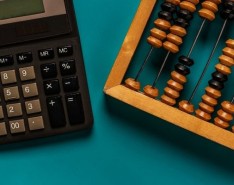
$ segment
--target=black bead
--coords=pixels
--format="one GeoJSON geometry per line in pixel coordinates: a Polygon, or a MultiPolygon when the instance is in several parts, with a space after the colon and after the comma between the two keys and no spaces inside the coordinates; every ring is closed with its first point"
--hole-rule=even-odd
{"type": "Polygon", "coordinates": [[[217,71],[213,73],[212,74],[212,78],[215,80],[220,82],[224,82],[228,80],[228,76],[221,73],[217,71]]]}
{"type": "Polygon", "coordinates": [[[161,5],[162,10],[167,11],[173,13],[176,11],[176,6],[174,4],[167,2],[163,3],[161,5]]]}
{"type": "Polygon", "coordinates": [[[187,66],[191,66],[195,63],[194,62],[192,59],[182,55],[183,56],[180,56],[178,60],[179,60],[179,62],[187,66]]]}
{"type": "Polygon", "coordinates": [[[226,1],[224,4],[224,9],[228,9],[234,11],[234,2],[230,1],[226,1]]]}
{"type": "Polygon", "coordinates": [[[158,13],[158,17],[165,20],[170,21],[171,21],[173,17],[172,16],[170,12],[165,11],[161,11],[158,13]]]}
{"type": "Polygon", "coordinates": [[[193,18],[193,14],[187,10],[183,9],[181,9],[177,12],[177,16],[180,18],[182,18],[188,21],[192,19],[193,18]]]}
{"type": "Polygon", "coordinates": [[[186,28],[190,25],[189,24],[185,19],[181,18],[176,18],[175,20],[175,24],[181,27],[186,28]]]}
{"type": "Polygon", "coordinates": [[[207,83],[209,83],[209,86],[217,90],[222,90],[224,88],[224,84],[221,82],[219,82],[215,80],[211,80],[207,83]]]}
{"type": "Polygon", "coordinates": [[[220,14],[221,18],[225,19],[229,19],[229,20],[233,19],[233,11],[229,9],[226,9],[222,10],[220,14]]]}
{"type": "Polygon", "coordinates": [[[175,65],[175,71],[182,75],[186,76],[187,75],[190,73],[190,69],[184,65],[183,65],[179,63],[175,65]]]}

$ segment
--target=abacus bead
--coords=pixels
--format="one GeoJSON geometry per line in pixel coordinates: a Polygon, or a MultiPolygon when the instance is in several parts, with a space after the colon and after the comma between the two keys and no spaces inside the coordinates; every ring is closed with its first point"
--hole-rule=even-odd
{"type": "Polygon", "coordinates": [[[161,11],[158,13],[158,17],[165,20],[170,21],[172,20],[172,16],[170,12],[165,11],[161,11]]]}
{"type": "Polygon", "coordinates": [[[183,64],[188,66],[192,66],[194,63],[194,61],[192,59],[182,55],[183,56],[180,56],[178,60],[179,60],[179,62],[183,64]]]}
{"type": "Polygon", "coordinates": [[[189,24],[185,19],[181,18],[176,18],[174,22],[175,22],[175,25],[177,25],[181,27],[186,28],[190,25],[189,24]]]}
{"type": "Polygon", "coordinates": [[[161,99],[162,102],[167,104],[171,106],[175,105],[176,103],[175,99],[169,97],[165,95],[163,95],[162,94],[161,99]]]}
{"type": "Polygon", "coordinates": [[[234,11],[234,2],[230,1],[226,1],[225,3],[224,1],[224,5],[225,9],[228,9],[234,11]]]}
{"type": "Polygon", "coordinates": [[[205,95],[202,96],[202,101],[207,104],[214,107],[216,104],[217,106],[217,100],[216,99],[209,96],[205,94],[205,95]]]}
{"type": "Polygon", "coordinates": [[[157,27],[163,30],[167,30],[171,27],[171,23],[165,20],[161,19],[156,19],[154,23],[157,27]]]}
{"type": "Polygon", "coordinates": [[[230,68],[226,66],[221,64],[217,64],[215,67],[217,71],[218,71],[223,74],[227,75],[231,74],[231,69],[230,68]]]}
{"type": "Polygon", "coordinates": [[[166,38],[167,34],[163,31],[159,29],[155,28],[151,29],[150,32],[151,36],[152,36],[160,40],[164,40],[166,38]]]}
{"type": "Polygon", "coordinates": [[[165,2],[161,4],[161,6],[162,10],[167,11],[172,13],[176,11],[176,6],[174,4],[167,2],[165,2]]]}
{"type": "Polygon", "coordinates": [[[215,13],[218,11],[218,6],[214,3],[211,1],[205,1],[202,3],[202,7],[205,9],[207,9],[215,13]]]}
{"type": "Polygon", "coordinates": [[[183,100],[179,102],[179,109],[185,112],[190,114],[194,112],[194,106],[186,100],[183,100]]]}
{"type": "Polygon", "coordinates": [[[154,87],[150,86],[152,85],[149,85],[145,86],[143,90],[144,90],[144,94],[152,98],[156,98],[158,95],[158,89],[154,87]]]}
{"type": "Polygon", "coordinates": [[[170,27],[170,32],[173,34],[177,35],[181,37],[184,37],[187,33],[185,29],[179,26],[174,25],[170,27]]]}
{"type": "Polygon", "coordinates": [[[213,88],[209,86],[205,88],[206,93],[207,95],[217,99],[217,98],[221,97],[221,92],[220,91],[213,88]]]}
{"type": "Polygon", "coordinates": [[[193,18],[193,14],[187,10],[181,9],[177,12],[177,16],[184,19],[188,21],[192,19],[193,18]]]}
{"type": "Polygon", "coordinates": [[[215,18],[215,14],[209,10],[205,9],[201,9],[200,11],[199,9],[199,13],[200,17],[201,17],[210,21],[213,21],[215,18]]]}
{"type": "Polygon", "coordinates": [[[164,89],[164,93],[168,96],[174,99],[178,98],[180,96],[179,92],[172,89],[172,88],[167,87],[165,88],[164,89]]]}
{"type": "Polygon", "coordinates": [[[226,112],[221,109],[217,112],[218,116],[218,117],[227,122],[229,122],[233,120],[233,116],[230,114],[226,112]]]}
{"type": "Polygon", "coordinates": [[[232,102],[227,101],[223,101],[221,104],[223,110],[228,113],[230,114],[234,114],[234,104],[230,103],[232,102]]]}
{"type": "Polygon", "coordinates": [[[186,0],[188,1],[195,5],[197,5],[199,2],[199,0],[186,0]]]}
{"type": "Polygon", "coordinates": [[[134,79],[133,78],[129,78],[125,80],[125,86],[133,90],[138,91],[140,90],[140,83],[134,79]]]}
{"type": "Polygon", "coordinates": [[[221,82],[219,82],[215,80],[211,80],[207,83],[209,83],[209,86],[217,90],[222,90],[224,88],[224,84],[221,82]]]}
{"type": "Polygon", "coordinates": [[[190,69],[184,65],[183,65],[179,63],[178,62],[175,66],[175,71],[181,74],[182,75],[186,76],[187,75],[190,73],[190,69]]]}
{"type": "Polygon", "coordinates": [[[226,41],[226,45],[231,48],[234,49],[234,40],[233,39],[229,39],[226,41]]]}
{"type": "Polygon", "coordinates": [[[230,67],[234,65],[234,60],[232,58],[225,55],[221,55],[219,58],[220,63],[222,64],[230,67]]]}
{"type": "Polygon", "coordinates": [[[205,113],[207,112],[200,110],[202,109],[197,109],[195,112],[197,117],[203,120],[208,121],[211,119],[211,115],[209,113],[205,113]]]}
{"type": "Polygon", "coordinates": [[[181,84],[183,84],[187,82],[187,81],[186,77],[182,75],[175,71],[174,70],[171,74],[172,79],[177,82],[181,84]]]}
{"type": "Polygon", "coordinates": [[[179,83],[171,79],[167,82],[168,87],[169,87],[177,91],[179,91],[183,90],[183,85],[182,85],[179,83]]]}
{"type": "Polygon", "coordinates": [[[223,1],[221,0],[210,0],[213,2],[218,5],[223,1]]]}
{"type": "Polygon", "coordinates": [[[191,12],[195,12],[196,11],[196,7],[193,3],[186,1],[182,1],[180,4],[180,8],[183,9],[185,9],[191,12]]]}
{"type": "Polygon", "coordinates": [[[162,47],[162,41],[154,37],[150,36],[147,38],[147,42],[151,45],[156,48],[158,48],[162,47]]]}
{"type": "Polygon", "coordinates": [[[220,14],[221,18],[226,19],[232,19],[232,10],[228,9],[223,9],[225,10],[222,10],[220,14]]]}
{"type": "Polygon", "coordinates": [[[225,75],[219,72],[220,71],[216,71],[212,73],[212,78],[217,81],[222,82],[224,82],[228,80],[228,79],[227,75],[225,75]]]}
{"type": "Polygon", "coordinates": [[[181,45],[183,42],[182,38],[174,34],[170,33],[167,35],[167,40],[177,45],[181,45]]]}
{"type": "Polygon", "coordinates": [[[167,41],[163,43],[163,47],[167,50],[173,53],[177,53],[179,51],[179,47],[171,42],[167,41]]]}
{"type": "Polygon", "coordinates": [[[231,125],[229,123],[224,121],[218,117],[217,116],[214,120],[214,124],[219,127],[225,129],[229,127],[231,125]]]}
{"type": "Polygon", "coordinates": [[[228,56],[232,58],[234,58],[234,49],[227,47],[226,47],[221,51],[225,54],[224,55],[228,56]]]}
{"type": "Polygon", "coordinates": [[[166,2],[173,3],[171,4],[178,5],[180,2],[180,0],[166,0],[166,2]]]}
{"type": "Polygon", "coordinates": [[[209,105],[202,102],[199,103],[199,108],[204,111],[210,114],[214,112],[214,107],[210,106],[209,105]]]}

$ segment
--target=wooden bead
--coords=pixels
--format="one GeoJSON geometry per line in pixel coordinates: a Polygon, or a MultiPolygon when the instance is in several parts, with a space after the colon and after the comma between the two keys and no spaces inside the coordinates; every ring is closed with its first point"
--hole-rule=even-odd
{"type": "Polygon", "coordinates": [[[158,89],[154,87],[150,86],[152,85],[149,85],[145,86],[143,90],[144,90],[144,94],[152,98],[156,98],[158,95],[158,89]]]}
{"type": "Polygon", "coordinates": [[[165,95],[162,95],[161,97],[161,101],[166,104],[172,106],[176,104],[176,103],[175,99],[173,99],[165,95]]]}
{"type": "Polygon", "coordinates": [[[154,37],[150,36],[147,38],[147,42],[152,46],[156,48],[161,48],[163,44],[162,41],[154,37]]]}
{"type": "Polygon", "coordinates": [[[156,26],[162,30],[167,30],[171,27],[171,23],[168,21],[161,19],[156,19],[154,23],[156,26]]]}
{"type": "Polygon", "coordinates": [[[207,95],[212,97],[216,99],[220,97],[221,97],[221,91],[215,89],[209,86],[205,88],[205,90],[207,95]]]}
{"type": "Polygon", "coordinates": [[[177,82],[181,84],[183,84],[187,82],[187,81],[186,77],[182,75],[175,71],[174,70],[171,74],[172,79],[177,82]]]}
{"type": "Polygon", "coordinates": [[[228,56],[234,59],[234,49],[227,47],[226,47],[222,50],[224,54],[224,55],[228,56]]]}
{"type": "Polygon", "coordinates": [[[178,5],[180,2],[180,0],[166,0],[166,2],[169,2],[175,5],[178,5]]]}
{"type": "Polygon", "coordinates": [[[179,103],[179,109],[182,110],[182,111],[190,114],[194,112],[194,106],[192,104],[185,100],[181,101],[179,103]]]}
{"type": "Polygon", "coordinates": [[[199,108],[204,111],[210,114],[214,112],[214,108],[213,107],[206,104],[202,102],[199,103],[199,108]]]}
{"type": "Polygon", "coordinates": [[[168,87],[169,87],[179,92],[182,90],[183,90],[183,85],[182,85],[179,83],[171,79],[167,82],[168,87]]]}
{"type": "Polygon", "coordinates": [[[167,50],[173,53],[175,53],[179,52],[179,47],[171,42],[167,41],[166,40],[163,44],[163,47],[167,50]]]}
{"type": "Polygon", "coordinates": [[[199,0],[188,0],[186,1],[193,3],[191,4],[197,5],[199,2],[199,0]]]}
{"type": "Polygon", "coordinates": [[[217,71],[218,71],[223,74],[227,75],[231,74],[231,69],[228,67],[222,64],[217,64],[215,67],[217,71]]]}
{"type": "Polygon", "coordinates": [[[185,9],[191,12],[195,12],[196,11],[196,7],[193,3],[186,1],[182,1],[180,4],[180,8],[183,9],[185,9]]]}
{"type": "Polygon", "coordinates": [[[234,134],[234,126],[232,126],[232,131],[234,134]]]}
{"type": "Polygon", "coordinates": [[[218,5],[223,1],[221,0],[208,0],[211,1],[218,5]]]}
{"type": "Polygon", "coordinates": [[[213,21],[215,18],[215,14],[209,10],[207,9],[202,9],[198,11],[200,12],[199,13],[200,17],[201,17],[210,21],[213,21]]]}
{"type": "Polygon", "coordinates": [[[167,35],[166,32],[163,31],[159,29],[155,28],[154,28],[150,30],[151,36],[152,36],[160,40],[164,40],[165,39],[167,35]]]}
{"type": "Polygon", "coordinates": [[[230,67],[234,65],[234,60],[232,58],[225,55],[221,55],[219,58],[220,63],[226,66],[229,66],[230,67]]]}
{"type": "Polygon", "coordinates": [[[231,125],[229,123],[224,121],[218,117],[217,116],[214,120],[214,124],[219,127],[225,129],[226,129],[231,125]]]}
{"type": "Polygon", "coordinates": [[[227,101],[223,101],[221,104],[223,110],[228,113],[230,114],[234,114],[234,104],[230,103],[232,102],[227,101]]]}
{"type": "Polygon", "coordinates": [[[206,113],[206,112],[199,109],[198,108],[195,112],[197,117],[205,121],[209,121],[211,119],[211,115],[208,113],[206,113]]]}
{"type": "Polygon", "coordinates": [[[173,25],[174,26],[170,27],[170,32],[173,34],[177,35],[181,37],[184,37],[187,33],[185,29],[179,26],[173,25]]]}
{"type": "Polygon", "coordinates": [[[125,86],[133,90],[138,91],[140,90],[140,83],[134,79],[133,78],[129,78],[125,80],[125,86]]]}
{"type": "Polygon", "coordinates": [[[226,122],[229,122],[233,120],[233,116],[230,114],[226,112],[221,109],[217,112],[219,118],[226,122]]]}
{"type": "Polygon", "coordinates": [[[205,95],[202,96],[202,101],[207,104],[214,107],[216,104],[217,106],[217,100],[216,99],[209,96],[205,94],[205,95]]]}
{"type": "Polygon", "coordinates": [[[234,49],[234,40],[232,39],[228,39],[226,42],[227,47],[229,47],[233,49],[234,49]]]}
{"type": "Polygon", "coordinates": [[[174,34],[170,33],[167,35],[167,40],[175,44],[176,45],[181,45],[183,42],[182,38],[174,34]]]}
{"type": "Polygon", "coordinates": [[[218,11],[218,7],[217,4],[216,4],[211,1],[205,1],[202,3],[202,7],[205,9],[207,9],[215,13],[218,11]]]}
{"type": "Polygon", "coordinates": [[[165,88],[164,89],[164,93],[168,96],[174,99],[178,98],[180,96],[179,92],[172,89],[172,88],[167,87],[165,88]]]}

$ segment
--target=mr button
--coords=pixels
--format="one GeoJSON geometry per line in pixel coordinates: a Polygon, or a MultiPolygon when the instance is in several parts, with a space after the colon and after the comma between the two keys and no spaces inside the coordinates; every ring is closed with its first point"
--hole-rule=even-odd
{"type": "Polygon", "coordinates": [[[54,50],[51,48],[47,48],[49,49],[43,49],[38,51],[38,55],[40,60],[44,60],[53,59],[54,57],[54,50]]]}

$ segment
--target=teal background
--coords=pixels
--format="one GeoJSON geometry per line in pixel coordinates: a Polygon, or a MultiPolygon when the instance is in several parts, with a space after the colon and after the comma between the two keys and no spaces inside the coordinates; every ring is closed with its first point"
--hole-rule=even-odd
{"type": "MultiPolygon", "coordinates": [[[[0,174],[1,184],[14,185],[24,185],[28,184],[41,185],[53,184],[60,185],[66,184],[73,185],[108,185],[131,184],[138,185],[172,184],[201,185],[210,184],[217,185],[221,184],[232,185],[234,168],[233,151],[204,139],[151,116],[104,95],[102,90],[110,70],[118,53],[120,47],[140,1],[122,0],[115,1],[105,0],[91,0],[87,1],[75,0],[75,4],[87,74],[95,122],[92,131],[88,134],[81,134],[75,133],[5,146],[0,146],[0,174]]],[[[210,49],[202,45],[208,42],[211,46],[214,42],[213,38],[216,37],[223,21],[218,17],[216,22],[207,26],[194,52],[195,61],[206,61],[210,49]]],[[[143,43],[138,49],[143,51],[137,53],[127,75],[134,75],[140,62],[145,55],[148,45],[143,43]]],[[[153,60],[142,75],[143,83],[151,83],[153,77],[150,72],[155,72],[159,65],[158,60],[153,60]]],[[[226,36],[234,33],[229,24],[229,31],[225,33],[215,55],[216,59],[220,55],[226,36]]],[[[188,78],[194,79],[198,78],[202,64],[198,63],[192,70],[196,71],[188,78]]],[[[193,34],[185,38],[182,50],[186,51],[191,44],[193,34]]],[[[183,96],[187,97],[192,89],[193,84],[190,84],[183,96]]],[[[191,33],[198,29],[198,24],[190,26],[191,33]]],[[[174,66],[170,63],[165,67],[168,71],[174,66]]],[[[165,85],[168,75],[164,74],[166,79],[160,83],[165,85]]],[[[232,92],[228,91],[227,96],[230,100],[232,92]]],[[[196,15],[195,20],[200,24],[200,20],[196,15]]],[[[201,86],[207,86],[207,80],[201,86]]],[[[198,94],[195,101],[200,101],[198,94]]],[[[173,56],[169,61],[174,63],[173,56]]],[[[214,71],[213,65],[209,70],[214,71]]]]}

